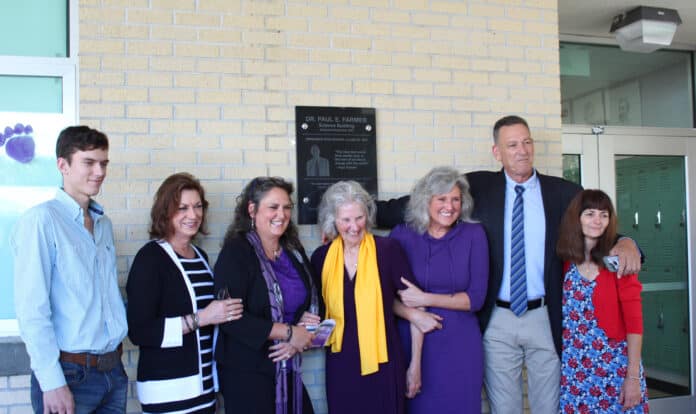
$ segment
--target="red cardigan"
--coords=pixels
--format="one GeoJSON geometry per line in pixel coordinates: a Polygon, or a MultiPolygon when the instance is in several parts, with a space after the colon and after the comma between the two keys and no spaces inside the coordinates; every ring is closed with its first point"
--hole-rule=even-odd
{"type": "MultiPolygon", "coordinates": [[[[617,340],[626,340],[626,334],[643,334],[643,328],[641,294],[642,286],[638,279],[637,274],[626,275],[618,279],[615,272],[611,272],[605,268],[601,268],[599,274],[595,280],[597,282],[593,294],[592,299],[599,328],[603,329],[609,338],[617,340]]],[[[569,263],[565,263],[565,274],[569,267],[569,263]]]]}

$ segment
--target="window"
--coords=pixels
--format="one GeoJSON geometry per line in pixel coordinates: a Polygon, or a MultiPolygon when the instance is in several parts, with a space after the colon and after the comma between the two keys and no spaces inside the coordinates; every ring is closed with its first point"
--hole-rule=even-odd
{"type": "Polygon", "coordinates": [[[68,58],[69,46],[69,32],[68,27],[69,17],[68,0],[23,0],[21,1],[5,1],[0,4],[0,13],[3,17],[3,22],[0,26],[0,39],[4,39],[0,44],[0,55],[11,56],[24,56],[58,58],[68,58]]]}
{"type": "Polygon", "coordinates": [[[575,183],[581,186],[581,156],[577,154],[563,154],[563,178],[567,180],[575,183]]]}
{"type": "Polygon", "coordinates": [[[3,23],[0,28],[0,87],[3,97],[0,107],[0,197],[0,336],[14,336],[18,334],[14,310],[13,285],[13,261],[9,245],[9,236],[18,217],[28,208],[52,197],[60,183],[60,177],[55,166],[55,141],[60,130],[77,122],[77,87],[76,78],[78,63],[76,51],[69,46],[75,43],[76,30],[70,28],[68,22],[77,22],[77,2],[65,0],[25,0],[14,2],[1,2],[0,7],[3,23]]]}
{"type": "Polygon", "coordinates": [[[693,128],[694,122],[692,51],[659,50],[649,54],[625,52],[617,47],[571,43],[560,43],[562,118],[563,124],[575,124],[693,128]]]}

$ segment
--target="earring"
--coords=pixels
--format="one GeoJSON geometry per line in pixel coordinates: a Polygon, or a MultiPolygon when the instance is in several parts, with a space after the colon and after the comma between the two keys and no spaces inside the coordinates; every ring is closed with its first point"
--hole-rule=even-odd
{"type": "Polygon", "coordinates": [[[253,231],[255,228],[255,221],[253,217],[251,219],[251,230],[253,231]]]}

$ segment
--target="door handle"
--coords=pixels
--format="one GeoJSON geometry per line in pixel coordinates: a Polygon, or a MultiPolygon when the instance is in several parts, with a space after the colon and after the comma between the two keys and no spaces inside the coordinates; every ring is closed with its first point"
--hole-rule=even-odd
{"type": "Polygon", "coordinates": [[[661,227],[661,212],[659,209],[656,214],[656,221],[655,226],[657,227],[661,227]]]}
{"type": "Polygon", "coordinates": [[[657,329],[664,330],[664,312],[662,304],[660,307],[660,311],[658,315],[657,329]]]}
{"type": "Polygon", "coordinates": [[[633,227],[636,228],[638,227],[639,223],[639,214],[636,210],[634,213],[634,220],[633,227]]]}

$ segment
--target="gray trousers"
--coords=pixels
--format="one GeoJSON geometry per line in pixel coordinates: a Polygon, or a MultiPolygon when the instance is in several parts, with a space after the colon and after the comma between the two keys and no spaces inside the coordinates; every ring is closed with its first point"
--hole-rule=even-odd
{"type": "Polygon", "coordinates": [[[483,339],[485,362],[485,370],[484,383],[489,400],[492,414],[519,414],[524,413],[522,368],[526,365],[527,371],[529,409],[532,414],[554,414],[559,412],[560,373],[560,362],[553,343],[547,309],[545,306],[529,311],[518,318],[511,310],[495,306],[483,339]]]}

